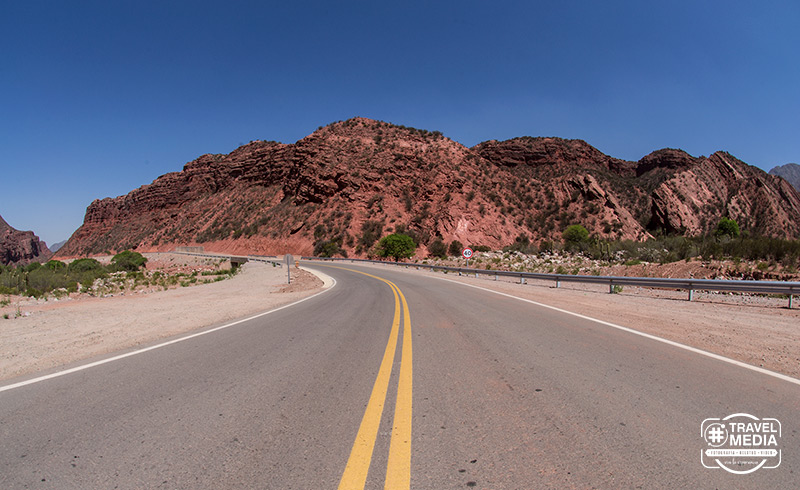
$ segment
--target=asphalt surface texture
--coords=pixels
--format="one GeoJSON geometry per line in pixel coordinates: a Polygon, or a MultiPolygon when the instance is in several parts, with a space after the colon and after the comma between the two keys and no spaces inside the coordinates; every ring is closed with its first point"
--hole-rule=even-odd
{"type": "MultiPolygon", "coordinates": [[[[326,488],[505,489],[576,488],[796,488],[800,479],[800,385],[528,302],[445,281],[394,270],[339,264],[307,263],[337,280],[335,287],[291,307],[197,337],[35,383],[2,389],[46,373],[8,381],[0,389],[0,488],[106,489],[322,489],[326,488]],[[702,454],[709,446],[702,432],[705,419],[744,413],[780,421],[780,465],[743,474],[703,466],[702,454]]],[[[749,467],[726,463],[738,471],[749,467]]]]}

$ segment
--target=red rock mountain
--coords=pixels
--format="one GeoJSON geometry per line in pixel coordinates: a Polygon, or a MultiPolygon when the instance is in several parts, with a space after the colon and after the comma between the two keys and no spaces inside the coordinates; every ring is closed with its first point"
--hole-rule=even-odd
{"type": "Polygon", "coordinates": [[[436,239],[500,248],[524,234],[535,243],[542,239],[559,240],[564,227],[578,222],[600,237],[643,240],[656,230],[689,234],[709,233],[723,216],[731,217],[752,233],[786,237],[800,236],[800,194],[784,181],[722,152],[698,159],[678,150],[658,150],[636,163],[612,158],[580,140],[523,137],[501,142],[489,140],[470,149],[437,133],[361,118],[357,118],[323,127],[294,144],[254,141],[226,155],[205,155],[185,165],[183,171],[167,174],[127,195],[94,201],[87,209],[85,222],[57,254],[67,256],[135,248],[139,250],[168,250],[177,245],[201,245],[210,250],[247,253],[312,253],[315,247],[332,242],[352,255],[364,253],[380,235],[399,230],[413,234],[424,248],[436,239]]]}
{"type": "Polygon", "coordinates": [[[0,217],[0,264],[5,265],[25,265],[34,261],[46,261],[53,255],[47,247],[45,243],[40,241],[38,237],[31,231],[20,231],[13,228],[0,217]]]}

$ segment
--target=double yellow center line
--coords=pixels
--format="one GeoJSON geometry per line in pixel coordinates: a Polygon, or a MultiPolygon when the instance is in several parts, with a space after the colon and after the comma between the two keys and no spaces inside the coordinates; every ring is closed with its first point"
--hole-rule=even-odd
{"type": "Polygon", "coordinates": [[[401,317],[403,321],[402,350],[394,417],[386,472],[385,489],[410,489],[412,419],[412,339],[409,309],[404,295],[396,284],[380,277],[350,269],[344,269],[372,277],[389,285],[394,295],[395,309],[392,328],[376,380],[347,463],[338,488],[342,490],[363,489],[365,486],[389,386],[392,368],[399,336],[401,317]]]}

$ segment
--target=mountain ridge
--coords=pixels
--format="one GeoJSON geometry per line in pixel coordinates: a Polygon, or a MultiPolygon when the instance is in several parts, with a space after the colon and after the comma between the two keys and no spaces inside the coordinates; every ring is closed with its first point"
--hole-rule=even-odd
{"type": "Polygon", "coordinates": [[[16,229],[11,226],[0,215],[0,264],[5,265],[25,265],[31,262],[45,260],[49,259],[53,254],[47,247],[46,243],[42,241],[31,231],[21,231],[16,229]]]}
{"type": "Polygon", "coordinates": [[[155,251],[172,249],[175,245],[202,245],[221,252],[311,253],[325,243],[352,254],[364,255],[380,235],[393,231],[410,232],[421,246],[421,254],[435,239],[500,248],[523,236],[533,242],[559,240],[564,227],[578,222],[601,238],[643,240],[657,233],[708,234],[723,215],[731,217],[752,233],[794,238],[800,235],[800,194],[787,183],[720,151],[708,157],[694,157],[678,149],[656,150],[635,163],[605,155],[584,141],[549,137],[521,137],[503,141],[489,140],[468,148],[435,132],[364,118],[355,118],[321,127],[294,144],[255,140],[225,155],[203,155],[185,165],[181,171],[169,173],[123,196],[94,201],[87,209],[84,223],[58,253],[59,257],[130,248],[155,251]]]}

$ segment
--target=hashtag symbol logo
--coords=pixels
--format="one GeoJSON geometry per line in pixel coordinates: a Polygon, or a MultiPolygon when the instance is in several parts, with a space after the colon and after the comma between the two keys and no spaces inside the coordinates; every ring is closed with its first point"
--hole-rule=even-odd
{"type": "Polygon", "coordinates": [[[707,433],[708,437],[710,443],[717,444],[723,441],[725,437],[724,431],[718,425],[714,425],[707,433]]]}

